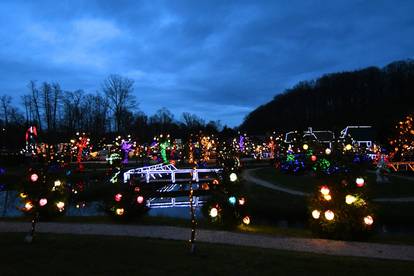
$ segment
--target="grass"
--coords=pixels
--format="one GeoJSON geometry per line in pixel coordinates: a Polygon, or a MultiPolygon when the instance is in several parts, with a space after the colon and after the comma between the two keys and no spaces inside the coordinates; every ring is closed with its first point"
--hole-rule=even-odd
{"type": "MultiPolygon", "coordinates": [[[[316,185],[318,185],[317,179],[311,176],[305,175],[301,175],[295,176],[284,174],[271,167],[264,167],[253,172],[254,175],[260,178],[276,184],[282,186],[295,190],[298,190],[306,192],[310,192],[314,191],[316,185]]],[[[370,187],[370,192],[372,197],[407,197],[414,196],[414,180],[405,179],[395,176],[389,176],[391,183],[383,183],[385,184],[376,183],[376,177],[374,173],[367,173],[367,182],[370,187]]]]}
{"type": "Polygon", "coordinates": [[[193,255],[188,254],[188,243],[176,241],[134,238],[126,237],[82,236],[42,234],[38,235],[36,241],[32,244],[24,244],[23,239],[24,234],[0,234],[1,260],[2,260],[1,275],[111,275],[261,275],[365,275],[369,274],[382,275],[414,275],[414,262],[396,261],[348,257],[337,257],[313,254],[274,250],[201,243],[197,243],[197,253],[193,255]]]}

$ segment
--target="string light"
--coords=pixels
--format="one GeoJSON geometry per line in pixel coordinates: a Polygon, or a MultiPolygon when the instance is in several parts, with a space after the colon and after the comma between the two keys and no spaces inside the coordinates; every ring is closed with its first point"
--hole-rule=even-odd
{"type": "Polygon", "coordinates": [[[330,210],[325,211],[325,215],[324,213],[326,219],[329,221],[332,221],[334,218],[334,213],[330,210]]]}
{"type": "Polygon", "coordinates": [[[368,216],[364,217],[364,223],[369,226],[373,224],[374,220],[373,220],[372,216],[368,216]]]}

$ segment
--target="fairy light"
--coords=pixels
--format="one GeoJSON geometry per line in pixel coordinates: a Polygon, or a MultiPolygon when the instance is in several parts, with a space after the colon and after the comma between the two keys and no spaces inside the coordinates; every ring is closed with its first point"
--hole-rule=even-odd
{"type": "Polygon", "coordinates": [[[373,217],[369,215],[369,216],[364,217],[364,223],[369,226],[371,226],[374,222],[373,218],[371,218],[373,217]]]}
{"type": "Polygon", "coordinates": [[[36,182],[38,179],[39,178],[37,174],[35,173],[34,173],[30,176],[30,180],[33,182],[36,182]]]}
{"type": "Polygon", "coordinates": [[[49,201],[45,198],[41,198],[39,201],[39,205],[42,207],[46,205],[48,202],[49,201]]]}
{"type": "Polygon", "coordinates": [[[331,210],[327,210],[326,212],[325,210],[324,216],[325,214],[325,218],[329,221],[332,221],[334,218],[334,214],[331,210]]]}
{"type": "Polygon", "coordinates": [[[351,195],[346,195],[345,200],[345,202],[349,205],[354,204],[352,203],[356,202],[357,198],[355,196],[351,195]]]}
{"type": "Polygon", "coordinates": [[[315,219],[319,219],[320,217],[320,211],[316,210],[313,210],[312,213],[312,217],[315,219]]]}

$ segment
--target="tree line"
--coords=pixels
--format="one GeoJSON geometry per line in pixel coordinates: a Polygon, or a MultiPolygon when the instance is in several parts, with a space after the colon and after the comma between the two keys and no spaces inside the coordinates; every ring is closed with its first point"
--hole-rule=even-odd
{"type": "Polygon", "coordinates": [[[28,92],[21,97],[21,107],[14,106],[12,96],[5,94],[0,97],[0,108],[1,148],[19,148],[24,142],[24,134],[29,126],[36,125],[42,141],[52,143],[65,142],[72,138],[76,132],[86,132],[94,139],[99,139],[116,135],[125,135],[130,134],[144,142],[149,141],[154,135],[169,133],[172,137],[183,138],[189,135],[200,131],[211,134],[217,133],[221,131],[231,131],[231,129],[222,126],[220,121],[206,121],[198,116],[187,112],[181,114],[181,118],[176,118],[174,114],[165,107],[160,109],[154,114],[150,116],[139,110],[136,96],[134,92],[134,80],[118,75],[110,75],[103,81],[101,90],[94,93],[88,93],[83,90],[67,91],[62,89],[59,83],[52,83],[44,82],[40,84],[34,81],[30,81],[27,86],[28,92]]]}
{"type": "Polygon", "coordinates": [[[275,96],[273,100],[259,107],[246,116],[240,128],[250,133],[259,134],[274,131],[283,132],[298,129],[305,129],[309,126],[319,129],[326,129],[338,131],[349,125],[372,125],[377,131],[379,141],[385,141],[391,135],[390,131],[398,121],[414,111],[414,60],[405,60],[391,63],[383,68],[370,67],[355,71],[327,74],[315,80],[301,82],[292,88],[286,90],[282,93],[275,96]]]}

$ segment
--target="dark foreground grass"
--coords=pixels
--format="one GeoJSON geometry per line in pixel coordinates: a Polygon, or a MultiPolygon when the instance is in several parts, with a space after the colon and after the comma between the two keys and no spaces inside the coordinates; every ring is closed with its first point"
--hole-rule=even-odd
{"type": "Polygon", "coordinates": [[[32,244],[24,244],[23,239],[24,234],[0,234],[0,245],[1,275],[112,275],[352,275],[414,275],[414,262],[381,260],[364,258],[338,257],[264,249],[198,243],[197,252],[194,256],[188,253],[188,243],[176,241],[117,237],[59,235],[44,234],[37,236],[37,240],[32,244]]]}

